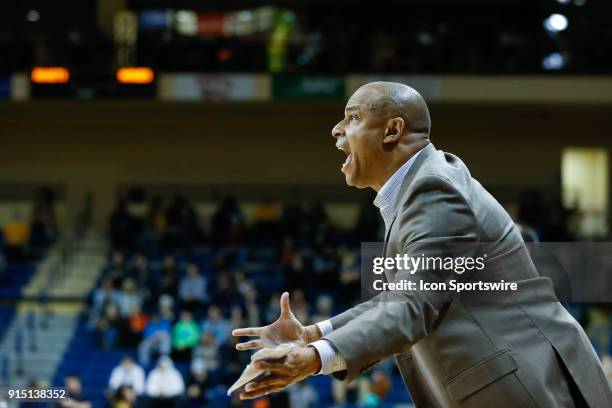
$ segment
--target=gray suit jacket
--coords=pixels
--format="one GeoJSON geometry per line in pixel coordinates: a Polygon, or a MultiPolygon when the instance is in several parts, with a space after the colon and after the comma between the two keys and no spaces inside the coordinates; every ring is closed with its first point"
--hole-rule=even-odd
{"type": "MultiPolygon", "coordinates": [[[[584,399],[590,408],[612,408],[612,395],[598,358],[582,328],[556,300],[550,279],[539,277],[517,228],[502,206],[472,177],[463,162],[457,156],[437,150],[430,143],[423,150],[407,173],[398,196],[395,218],[388,231],[385,246],[386,257],[401,254],[443,256],[447,242],[488,243],[487,254],[498,266],[486,269],[490,279],[519,282],[526,289],[506,296],[498,302],[472,302],[461,297],[450,300],[430,291],[386,292],[331,319],[334,330],[325,337],[347,361],[347,369],[335,375],[350,381],[384,358],[394,355],[407,388],[417,407],[490,407],[501,408],[532,407],[570,407],[578,405],[574,401],[584,399]],[[529,294],[541,294],[536,303],[529,294]]],[[[426,276],[418,274],[435,272],[419,271],[414,276],[398,270],[386,270],[388,282],[427,278],[433,280],[456,279],[453,273],[426,276]]],[[[479,280],[478,271],[462,276],[463,280],[479,280]]]]}

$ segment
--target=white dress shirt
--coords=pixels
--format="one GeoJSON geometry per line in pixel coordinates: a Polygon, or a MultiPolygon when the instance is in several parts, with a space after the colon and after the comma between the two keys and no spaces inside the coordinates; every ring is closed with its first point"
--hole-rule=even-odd
{"type": "MultiPolygon", "coordinates": [[[[396,203],[401,186],[408,171],[422,150],[419,150],[394,173],[384,184],[378,192],[373,204],[378,207],[385,224],[386,233],[390,227],[396,212],[396,203]]],[[[309,345],[315,348],[320,356],[321,364],[321,369],[318,374],[328,374],[346,369],[346,361],[339,352],[338,354],[329,341],[323,339],[314,342],[309,345]]],[[[330,320],[326,320],[316,324],[323,336],[333,331],[333,326],[330,320]]]]}

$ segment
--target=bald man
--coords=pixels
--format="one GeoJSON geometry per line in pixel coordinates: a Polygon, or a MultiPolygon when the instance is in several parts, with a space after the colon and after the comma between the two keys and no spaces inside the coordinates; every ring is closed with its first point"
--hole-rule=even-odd
{"type": "Polygon", "coordinates": [[[509,408],[526,407],[612,407],[612,395],[597,356],[581,327],[556,300],[550,279],[539,277],[516,226],[500,204],[474,179],[459,157],[435,149],[429,140],[430,118],[426,103],[414,89],[399,83],[375,82],[360,87],[347,102],[343,119],[331,130],[337,145],[347,156],[341,168],[348,185],[377,190],[375,204],[380,210],[386,229],[384,256],[393,258],[398,255],[438,257],[455,256],[471,246],[448,252],[451,243],[486,244],[487,269],[460,274],[420,268],[415,274],[396,268],[383,271],[387,283],[418,279],[448,283],[452,278],[467,281],[513,281],[522,287],[520,291],[495,293],[495,301],[456,296],[449,298],[447,293],[426,290],[386,291],[329,320],[303,327],[290,310],[288,293],[281,295],[281,317],[269,326],[234,330],[233,335],[260,337],[236,346],[241,351],[293,341],[301,345],[280,361],[262,361],[255,364],[272,375],[247,384],[241,398],[255,398],[284,388],[313,374],[330,374],[349,382],[383,359],[394,356],[413,401],[418,408],[459,407],[509,408]]]}

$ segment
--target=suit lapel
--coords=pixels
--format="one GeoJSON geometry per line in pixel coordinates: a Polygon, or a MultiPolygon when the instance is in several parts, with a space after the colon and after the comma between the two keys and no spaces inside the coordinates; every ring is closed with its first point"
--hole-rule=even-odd
{"type": "MultiPolygon", "coordinates": [[[[388,242],[393,225],[397,217],[397,212],[396,212],[390,225],[388,231],[385,232],[385,238],[382,252],[382,256],[383,258],[387,256],[387,250],[388,242]]],[[[388,283],[389,280],[387,276],[387,272],[385,268],[385,273],[382,274],[383,280],[383,282],[388,283]]]]}
{"type": "Polygon", "coordinates": [[[391,231],[397,217],[397,211],[396,211],[387,231],[385,232],[385,236],[383,250],[382,256],[385,257],[386,255],[388,243],[391,231]]]}

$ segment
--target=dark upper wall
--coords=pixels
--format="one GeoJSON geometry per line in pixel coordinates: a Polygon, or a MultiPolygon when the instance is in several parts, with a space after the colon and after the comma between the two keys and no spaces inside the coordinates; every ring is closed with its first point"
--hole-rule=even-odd
{"type": "MultiPolygon", "coordinates": [[[[335,149],[329,130],[342,117],[343,103],[198,104],[128,102],[34,103],[0,105],[0,182],[44,182],[66,184],[69,211],[80,202],[85,191],[94,191],[98,206],[107,211],[112,204],[117,186],[134,183],[232,183],[245,184],[278,183],[298,186],[311,183],[337,184],[342,189],[344,180],[339,170],[344,156],[335,149]]],[[[487,186],[517,188],[550,186],[559,177],[561,149],[566,146],[595,146],[612,147],[612,126],[608,119],[612,110],[611,106],[538,106],[449,104],[432,106],[432,140],[438,148],[458,154],[466,163],[474,176],[487,186]]]]}

